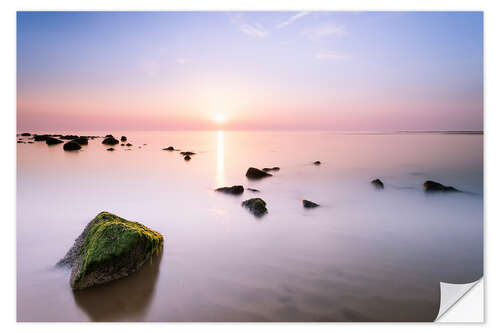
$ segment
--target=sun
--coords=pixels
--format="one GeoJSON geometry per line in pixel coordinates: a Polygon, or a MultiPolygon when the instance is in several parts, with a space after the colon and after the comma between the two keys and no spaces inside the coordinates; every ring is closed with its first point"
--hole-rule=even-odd
{"type": "Polygon", "coordinates": [[[216,113],[214,119],[216,123],[220,124],[224,123],[226,119],[225,115],[221,113],[217,113],[217,115],[216,113]]]}

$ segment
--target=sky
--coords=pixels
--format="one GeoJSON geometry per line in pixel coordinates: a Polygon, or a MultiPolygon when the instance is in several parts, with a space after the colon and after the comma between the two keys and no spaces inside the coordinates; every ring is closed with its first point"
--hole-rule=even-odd
{"type": "Polygon", "coordinates": [[[122,12],[17,12],[17,130],[223,130],[321,130],[344,131],[444,130],[483,130],[483,14],[478,12],[122,12]]]}

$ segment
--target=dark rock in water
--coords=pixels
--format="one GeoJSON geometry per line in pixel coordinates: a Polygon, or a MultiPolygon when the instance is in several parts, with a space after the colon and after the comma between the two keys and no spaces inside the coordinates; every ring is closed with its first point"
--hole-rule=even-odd
{"type": "Polygon", "coordinates": [[[257,189],[251,188],[247,188],[248,191],[255,192],[261,192],[257,189]]]}
{"type": "Polygon", "coordinates": [[[377,178],[377,179],[371,181],[371,184],[377,189],[384,189],[384,184],[381,180],[377,178]]]}
{"type": "Polygon", "coordinates": [[[217,188],[215,191],[221,192],[229,194],[236,194],[234,195],[242,194],[244,191],[244,187],[240,185],[236,185],[234,186],[217,188]]]}
{"type": "Polygon", "coordinates": [[[272,176],[272,175],[256,168],[252,167],[251,167],[247,170],[246,174],[246,177],[252,179],[259,179],[265,177],[272,176]]]}
{"type": "Polygon", "coordinates": [[[21,140],[18,140],[17,143],[25,143],[21,140]]]}
{"type": "Polygon", "coordinates": [[[73,140],[74,141],[81,145],[88,145],[88,138],[84,137],[78,137],[73,140]]]}
{"type": "Polygon", "coordinates": [[[191,155],[195,155],[196,153],[188,151],[184,152],[180,152],[181,155],[187,156],[191,155]]]}
{"type": "Polygon", "coordinates": [[[72,151],[79,150],[81,149],[81,145],[77,142],[73,140],[70,141],[65,143],[63,147],[64,150],[68,151],[72,151]]]}
{"type": "Polygon", "coordinates": [[[104,137],[106,138],[111,137],[112,139],[113,135],[109,134],[104,137]]]}
{"type": "Polygon", "coordinates": [[[51,136],[45,135],[34,135],[34,141],[45,141],[46,139],[50,137],[51,136]]]}
{"type": "Polygon", "coordinates": [[[274,167],[270,168],[264,168],[261,170],[267,172],[270,171],[278,171],[281,169],[278,167],[274,167]]]}
{"type": "Polygon", "coordinates": [[[109,145],[115,145],[119,143],[119,141],[118,140],[111,136],[107,136],[102,142],[102,144],[109,145]]]}
{"type": "Polygon", "coordinates": [[[21,136],[31,136],[31,133],[25,132],[26,133],[21,133],[21,136]]]}
{"type": "Polygon", "coordinates": [[[132,146],[132,144],[131,143],[127,143],[126,146],[132,146]]]}
{"type": "Polygon", "coordinates": [[[248,208],[255,216],[259,217],[267,213],[266,202],[260,198],[253,198],[242,202],[242,206],[248,208]]]}
{"type": "Polygon", "coordinates": [[[119,139],[123,142],[127,141],[127,137],[125,136],[121,136],[121,139],[119,139]]]}
{"type": "Polygon", "coordinates": [[[33,144],[35,142],[30,141],[26,142],[29,144],[33,144]]]}
{"type": "Polygon", "coordinates": [[[58,262],[59,266],[71,266],[70,286],[76,291],[125,277],[137,271],[143,264],[152,259],[152,257],[161,253],[163,246],[163,236],[159,233],[150,229],[139,223],[126,220],[116,215],[106,212],[102,212],[95,217],[85,228],[63,259],[58,262]]]}
{"type": "Polygon", "coordinates": [[[54,145],[58,144],[63,143],[63,141],[56,138],[50,137],[48,137],[45,141],[47,145],[54,145]]]}
{"type": "Polygon", "coordinates": [[[446,186],[439,183],[433,181],[427,180],[423,185],[425,192],[461,192],[461,191],[455,188],[450,186],[446,186]]]}
{"type": "Polygon", "coordinates": [[[120,143],[120,146],[124,146],[126,145],[122,143],[121,145],[120,143]]]}
{"type": "Polygon", "coordinates": [[[108,148],[107,151],[114,151],[115,149],[111,147],[112,148],[108,148]]]}
{"type": "Polygon", "coordinates": [[[75,141],[69,141],[64,144],[63,149],[66,151],[73,151],[80,150],[82,146],[75,141]]]}
{"type": "Polygon", "coordinates": [[[174,147],[172,146],[170,146],[166,148],[161,149],[163,150],[170,151],[174,151],[174,147]]]}
{"type": "Polygon", "coordinates": [[[192,160],[191,159],[190,155],[185,155],[184,158],[185,162],[186,161],[192,160]]]}
{"type": "Polygon", "coordinates": [[[322,163],[320,161],[316,161],[312,164],[316,165],[320,165],[322,163]]]}
{"type": "Polygon", "coordinates": [[[69,140],[74,140],[79,138],[79,136],[75,135],[60,135],[58,136],[62,139],[69,140]]]}
{"type": "Polygon", "coordinates": [[[320,205],[311,201],[306,200],[302,200],[303,207],[306,208],[314,208],[319,206],[320,205]]]}

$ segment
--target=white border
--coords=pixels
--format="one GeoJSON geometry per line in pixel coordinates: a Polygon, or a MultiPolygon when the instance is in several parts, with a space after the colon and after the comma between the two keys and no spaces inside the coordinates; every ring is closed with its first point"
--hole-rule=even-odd
{"type": "MultiPolygon", "coordinates": [[[[289,0],[283,1],[255,0],[237,3],[233,0],[189,1],[134,1],[126,0],[114,1],[78,0],[12,1],[4,0],[1,5],[0,15],[2,50],[1,54],[1,88],[2,118],[0,122],[2,143],[2,179],[1,206],[3,211],[1,223],[3,236],[0,244],[2,251],[0,314],[2,322],[2,329],[6,331],[14,330],[18,331],[49,329],[53,332],[100,330],[118,329],[125,332],[131,332],[141,328],[136,324],[15,324],[16,313],[15,226],[15,180],[16,160],[14,139],[15,133],[15,96],[16,90],[15,81],[16,75],[15,54],[16,10],[307,10],[424,10],[437,11],[484,10],[485,28],[485,116],[485,261],[485,281],[499,281],[497,259],[489,261],[489,253],[500,253],[498,247],[499,241],[491,241],[489,235],[499,235],[498,231],[500,220],[494,202],[500,197],[498,142],[500,105],[498,99],[500,87],[499,74],[500,53],[499,48],[500,17],[498,9],[498,1],[446,1],[442,0],[394,1],[359,1],[353,0],[341,2],[308,0],[304,1],[289,0]]],[[[169,330],[190,331],[198,329],[205,331],[245,331],[285,329],[290,332],[307,330],[329,331],[340,328],[350,331],[366,328],[373,332],[384,332],[392,330],[401,330],[419,332],[423,329],[430,330],[453,330],[454,333],[470,329],[487,328],[499,331],[498,322],[494,316],[488,317],[488,309],[500,308],[492,295],[500,295],[499,288],[493,283],[487,285],[486,310],[486,325],[433,324],[237,324],[148,324],[147,330],[169,330]]]]}

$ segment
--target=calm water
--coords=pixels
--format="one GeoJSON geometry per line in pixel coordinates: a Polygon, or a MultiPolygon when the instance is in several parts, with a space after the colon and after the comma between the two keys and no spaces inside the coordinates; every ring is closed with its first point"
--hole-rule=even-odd
{"type": "MultiPolygon", "coordinates": [[[[97,138],[80,152],[64,152],[61,145],[49,147],[43,142],[17,145],[17,312],[19,321],[397,321],[431,321],[436,317],[439,307],[439,282],[464,283],[475,281],[483,274],[483,136],[432,134],[368,135],[323,133],[261,132],[115,132],[115,136],[126,135],[134,145],[130,151],[121,146],[109,153],[97,138]],[[74,293],[69,286],[69,270],[54,267],[89,221],[102,210],[145,224],[162,233],[166,239],[162,257],[148,264],[137,274],[110,284],[74,293]],[[454,186],[468,193],[437,195],[424,195],[421,184],[428,179],[454,186]],[[267,202],[269,214],[258,220],[241,206],[241,201],[258,195],[267,202]],[[248,181],[244,174],[249,167],[282,167],[274,176],[258,181],[248,181]],[[238,197],[213,192],[215,187],[238,184],[259,189],[261,193],[246,192],[238,197]],[[160,150],[169,146],[199,152],[187,163],[178,153],[160,150]],[[382,191],[375,191],[369,182],[380,177],[387,187],[382,191]],[[313,200],[322,206],[312,210],[304,210],[301,199],[313,200]],[[320,166],[311,165],[314,160],[323,161],[320,166]]],[[[86,132],[82,135],[109,134],[86,132]]]]}

